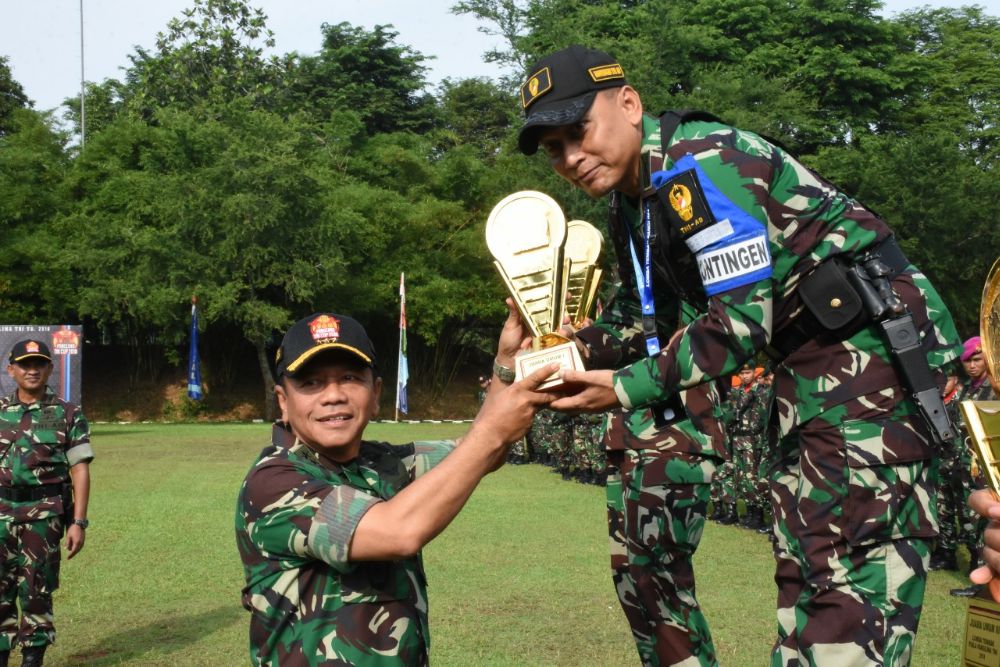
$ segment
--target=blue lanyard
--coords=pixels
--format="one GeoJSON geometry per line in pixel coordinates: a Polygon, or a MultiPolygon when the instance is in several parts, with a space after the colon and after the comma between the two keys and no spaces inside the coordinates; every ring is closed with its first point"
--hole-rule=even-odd
{"type": "Polygon", "coordinates": [[[651,357],[660,353],[661,349],[655,323],[655,306],[652,289],[651,252],[651,208],[649,199],[642,201],[643,237],[644,256],[642,266],[640,266],[636,251],[634,240],[629,234],[630,249],[637,286],[641,302],[643,331],[645,337],[647,354],[651,357]]]}

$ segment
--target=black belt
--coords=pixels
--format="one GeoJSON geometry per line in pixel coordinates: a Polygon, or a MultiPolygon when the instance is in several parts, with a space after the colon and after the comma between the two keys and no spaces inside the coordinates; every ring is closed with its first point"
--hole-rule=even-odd
{"type": "Polygon", "coordinates": [[[15,502],[24,502],[44,499],[61,495],[63,490],[64,484],[60,483],[54,483],[44,485],[30,486],[0,487],[0,499],[15,502]]]}
{"type": "MultiPolygon", "coordinates": [[[[811,340],[825,334],[831,336],[831,343],[846,340],[873,322],[866,318],[842,330],[832,332],[821,324],[814,314],[805,306],[798,317],[780,331],[775,333],[769,345],[764,347],[763,352],[772,360],[779,363],[811,340]]],[[[874,246],[859,253],[866,256],[877,256],[891,270],[887,277],[890,282],[907,269],[909,263],[894,237],[890,235],[874,246]]],[[[827,259],[834,262],[837,256],[827,259]]]]}

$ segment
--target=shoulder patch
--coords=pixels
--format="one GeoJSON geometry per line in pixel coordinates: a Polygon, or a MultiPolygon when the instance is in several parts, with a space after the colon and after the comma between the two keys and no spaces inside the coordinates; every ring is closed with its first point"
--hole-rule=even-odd
{"type": "Polygon", "coordinates": [[[654,173],[652,180],[664,215],[672,228],[676,229],[689,250],[695,256],[701,281],[708,296],[772,277],[772,273],[769,243],[766,226],[732,202],[708,177],[690,154],[677,161],[672,170],[654,173]]]}

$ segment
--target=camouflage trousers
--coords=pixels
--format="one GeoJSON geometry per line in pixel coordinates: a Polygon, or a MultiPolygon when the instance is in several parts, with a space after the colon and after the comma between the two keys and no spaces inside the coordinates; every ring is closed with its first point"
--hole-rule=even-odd
{"type": "Polygon", "coordinates": [[[946,551],[955,551],[959,543],[966,545],[972,554],[978,554],[977,546],[985,523],[967,504],[969,495],[976,486],[971,473],[972,457],[968,447],[960,439],[943,446],[939,467],[939,480],[937,500],[940,528],[939,547],[946,551]]]}
{"type": "Polygon", "coordinates": [[[735,502],[735,489],[733,483],[735,475],[735,465],[732,459],[733,451],[731,442],[726,444],[730,458],[724,461],[718,466],[710,484],[710,499],[714,506],[718,506],[720,502],[727,504],[735,502]]]}
{"type": "Polygon", "coordinates": [[[29,522],[15,522],[0,520],[0,560],[2,567],[0,574],[0,650],[9,650],[15,646],[43,646],[53,643],[55,638],[52,594],[58,587],[60,559],[60,539],[62,535],[62,518],[58,516],[29,522]],[[19,624],[17,602],[20,606],[21,619],[19,624]]]}
{"type": "Polygon", "coordinates": [[[609,451],[607,493],[612,576],[619,600],[631,629],[643,666],[689,665],[718,665],[708,625],[695,596],[695,582],[692,559],[703,532],[711,478],[716,465],[711,459],[659,452],[655,450],[609,451]]]}
{"type": "Polygon", "coordinates": [[[762,488],[760,481],[761,455],[762,451],[759,445],[760,437],[753,435],[733,435],[731,442],[733,457],[733,477],[732,484],[734,492],[736,498],[744,501],[748,510],[753,508],[764,509],[769,503],[766,485],[762,488]]]}
{"type": "Polygon", "coordinates": [[[909,664],[924,597],[930,543],[936,532],[932,451],[912,406],[889,391],[859,398],[820,414],[781,440],[771,478],[775,531],[778,637],[772,651],[772,666],[909,664]]]}

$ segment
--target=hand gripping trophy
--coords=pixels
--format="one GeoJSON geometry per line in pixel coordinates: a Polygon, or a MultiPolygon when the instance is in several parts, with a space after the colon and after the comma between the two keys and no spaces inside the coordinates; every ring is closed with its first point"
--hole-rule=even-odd
{"type": "MultiPolygon", "coordinates": [[[[541,366],[556,362],[563,368],[583,370],[583,364],[575,344],[559,332],[567,315],[576,325],[584,321],[594,300],[601,273],[597,266],[603,245],[601,234],[588,223],[579,220],[568,223],[558,204],[546,194],[533,191],[521,191],[504,198],[493,209],[486,224],[486,240],[495,265],[532,337],[532,351],[520,353],[516,359],[515,378],[519,380],[541,366]]],[[[563,382],[553,374],[540,388],[554,388],[563,382]]]]}

